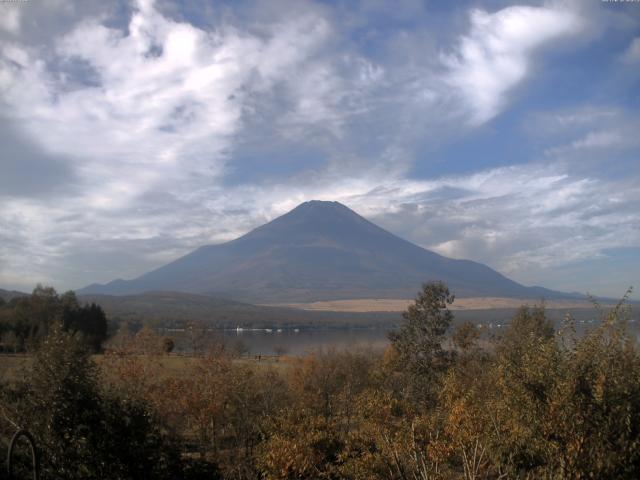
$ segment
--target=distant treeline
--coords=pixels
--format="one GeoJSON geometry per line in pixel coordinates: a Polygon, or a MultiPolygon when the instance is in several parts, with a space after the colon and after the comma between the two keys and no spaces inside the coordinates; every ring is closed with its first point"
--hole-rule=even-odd
{"type": "Polygon", "coordinates": [[[248,304],[202,295],[198,295],[176,292],[149,292],[141,294],[119,296],[103,295],[81,295],[80,301],[94,302],[102,306],[111,321],[121,323],[142,323],[159,327],[182,328],[191,323],[206,323],[217,328],[234,328],[239,325],[246,327],[261,328],[278,326],[298,327],[325,326],[335,328],[358,326],[377,326],[398,323],[401,318],[399,312],[344,312],[314,311],[280,307],[248,304]]]}
{"type": "Polygon", "coordinates": [[[59,322],[63,329],[77,336],[94,351],[99,351],[102,343],[107,337],[107,320],[104,312],[100,306],[94,303],[81,305],[73,291],[59,295],[54,288],[38,285],[33,291],[31,295],[21,296],[16,296],[7,301],[0,297],[0,349],[4,352],[23,352],[30,348],[35,348],[41,340],[47,336],[53,324],[59,322]]]}
{"type": "Polygon", "coordinates": [[[29,429],[42,451],[43,469],[48,478],[83,479],[367,479],[640,479],[640,351],[635,337],[627,331],[628,310],[624,301],[602,315],[591,331],[575,336],[571,317],[558,332],[541,306],[520,308],[500,335],[486,339],[476,325],[464,322],[449,334],[454,315],[448,308],[454,298],[444,284],[430,282],[403,315],[403,324],[390,337],[390,346],[383,354],[370,351],[324,351],[298,358],[282,358],[271,366],[235,359],[220,345],[193,359],[163,354],[160,339],[147,327],[114,343],[114,347],[96,362],[76,336],[55,321],[23,379],[0,386],[0,404],[6,422],[0,440],[5,443],[17,425],[29,429]]]}

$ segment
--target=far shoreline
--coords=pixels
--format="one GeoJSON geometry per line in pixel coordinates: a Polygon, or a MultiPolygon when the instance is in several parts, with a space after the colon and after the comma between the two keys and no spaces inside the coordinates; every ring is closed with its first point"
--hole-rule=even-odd
{"type": "MultiPolygon", "coordinates": [[[[411,299],[396,299],[364,298],[362,299],[353,299],[333,300],[299,303],[287,303],[261,304],[261,306],[294,308],[302,310],[362,313],[381,312],[402,312],[415,300],[411,299]]],[[[543,299],[496,297],[468,297],[466,298],[456,298],[453,304],[448,307],[452,310],[487,310],[511,308],[518,308],[523,305],[533,305],[542,303],[543,299]]],[[[544,305],[551,309],[593,309],[593,303],[587,299],[581,300],[571,299],[559,300],[544,300],[544,305]]],[[[610,306],[608,301],[601,306],[610,306]]]]}

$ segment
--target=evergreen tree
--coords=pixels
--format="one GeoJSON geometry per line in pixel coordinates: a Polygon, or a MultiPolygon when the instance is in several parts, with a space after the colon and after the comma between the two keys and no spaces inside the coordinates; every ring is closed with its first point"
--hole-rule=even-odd
{"type": "Polygon", "coordinates": [[[435,400],[435,395],[441,374],[445,371],[450,362],[451,355],[441,347],[445,334],[454,316],[447,306],[454,302],[454,297],[449,291],[448,287],[442,282],[430,282],[423,285],[423,290],[419,294],[414,302],[403,314],[404,322],[398,332],[392,332],[389,336],[393,346],[399,355],[399,363],[409,374],[411,378],[412,393],[418,401],[425,401],[432,404],[435,400]]]}

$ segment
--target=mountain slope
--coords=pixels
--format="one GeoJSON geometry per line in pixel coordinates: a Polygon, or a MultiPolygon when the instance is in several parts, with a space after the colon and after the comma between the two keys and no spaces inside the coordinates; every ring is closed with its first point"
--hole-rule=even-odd
{"type": "Polygon", "coordinates": [[[1,298],[6,301],[9,301],[14,298],[28,296],[29,294],[23,292],[12,290],[11,291],[3,289],[0,288],[0,298],[1,298]]]}
{"type": "Polygon", "coordinates": [[[422,283],[429,280],[443,280],[459,296],[507,296],[529,298],[553,298],[565,295],[538,287],[524,287],[483,264],[471,261],[450,259],[415,245],[392,234],[370,222],[340,203],[312,201],[301,204],[291,211],[233,241],[218,245],[204,246],[166,265],[130,281],[117,280],[105,285],[92,285],[77,292],[83,294],[107,294],[114,295],[133,294],[148,291],[176,291],[210,295],[244,301],[266,303],[357,298],[405,298],[414,296],[422,283]]]}

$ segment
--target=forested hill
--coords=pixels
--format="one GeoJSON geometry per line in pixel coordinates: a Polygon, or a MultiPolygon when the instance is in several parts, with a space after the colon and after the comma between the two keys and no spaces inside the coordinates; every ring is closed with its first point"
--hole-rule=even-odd
{"type": "Polygon", "coordinates": [[[181,326],[186,322],[203,322],[219,328],[234,328],[238,326],[268,327],[281,325],[294,326],[322,326],[329,327],[389,325],[398,323],[401,317],[399,312],[371,312],[365,313],[299,310],[292,308],[261,306],[226,300],[208,296],[173,292],[148,292],[143,294],[119,296],[105,295],[80,295],[79,299],[83,302],[99,304],[105,311],[108,317],[120,320],[134,320],[158,322],[165,326],[181,326]]]}
{"type": "Polygon", "coordinates": [[[28,294],[18,291],[1,289],[0,287],[0,298],[4,300],[4,301],[8,301],[12,299],[13,298],[27,296],[28,294]]]}

